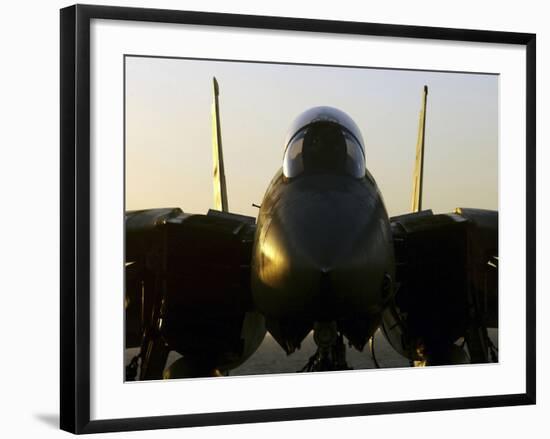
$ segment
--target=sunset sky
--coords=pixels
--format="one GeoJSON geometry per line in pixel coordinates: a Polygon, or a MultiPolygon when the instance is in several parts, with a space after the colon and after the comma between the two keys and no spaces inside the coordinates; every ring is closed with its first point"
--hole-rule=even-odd
{"type": "Polygon", "coordinates": [[[179,207],[186,212],[204,213],[213,205],[211,130],[212,77],[216,76],[220,86],[221,126],[230,211],[255,216],[259,211],[250,204],[260,204],[269,182],[282,163],[285,135],[294,118],[310,107],[321,105],[333,106],[349,114],[361,129],[366,145],[366,164],[378,183],[390,215],[409,212],[413,169],[422,88],[425,83],[429,88],[426,129],[424,185],[424,207],[444,213],[460,206],[498,209],[498,76],[492,75],[338,67],[305,66],[175,59],[126,57],[126,210],[159,207],[179,207]]]}

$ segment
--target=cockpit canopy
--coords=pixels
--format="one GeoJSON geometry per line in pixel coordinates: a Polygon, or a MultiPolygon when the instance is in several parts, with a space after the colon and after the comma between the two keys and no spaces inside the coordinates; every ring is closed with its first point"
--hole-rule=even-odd
{"type": "Polygon", "coordinates": [[[294,178],[301,175],[320,174],[326,174],[349,175],[356,178],[361,178],[365,176],[365,155],[362,137],[359,129],[349,116],[336,108],[328,107],[314,107],[301,114],[294,122],[287,138],[286,147],[283,162],[283,173],[288,178],[294,178]]]}

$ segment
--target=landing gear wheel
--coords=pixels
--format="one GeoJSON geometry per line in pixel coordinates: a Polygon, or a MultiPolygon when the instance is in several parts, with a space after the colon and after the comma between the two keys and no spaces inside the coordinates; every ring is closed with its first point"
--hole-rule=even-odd
{"type": "Polygon", "coordinates": [[[164,341],[159,337],[153,339],[149,339],[145,346],[145,350],[142,354],[142,360],[140,374],[140,380],[154,380],[163,378],[163,373],[166,363],[169,351],[164,341]]]}
{"type": "Polygon", "coordinates": [[[344,342],[343,335],[337,331],[337,323],[333,321],[331,322],[315,322],[314,327],[314,340],[317,346],[317,352],[311,357],[303,368],[299,372],[327,371],[348,370],[352,369],[347,365],[346,358],[346,348],[344,342]]]}

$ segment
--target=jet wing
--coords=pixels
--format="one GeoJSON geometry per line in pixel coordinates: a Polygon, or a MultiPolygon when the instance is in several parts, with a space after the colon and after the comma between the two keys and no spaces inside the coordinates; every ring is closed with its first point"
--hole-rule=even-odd
{"type": "Polygon", "coordinates": [[[410,359],[419,359],[417,351],[427,345],[442,346],[451,344],[461,337],[469,338],[469,352],[474,351],[472,332],[498,326],[498,212],[485,210],[460,208],[449,214],[434,214],[430,211],[422,211],[391,218],[396,263],[396,292],[394,302],[385,313],[383,331],[396,350],[410,359]]]}
{"type": "MultiPolygon", "coordinates": [[[[226,371],[245,361],[260,344],[265,334],[265,324],[263,316],[253,310],[250,286],[250,269],[253,241],[256,228],[255,218],[229,212],[223,156],[219,102],[219,84],[213,77],[212,128],[214,208],[205,215],[188,214],[177,208],[152,209],[126,212],[126,291],[125,298],[126,320],[126,348],[141,346],[142,365],[140,375],[142,379],[157,379],[167,373],[169,377],[210,375],[226,371]],[[171,349],[184,356],[177,366],[164,371],[167,354],[171,349]]],[[[135,362],[128,374],[131,380],[135,373],[135,362]]]]}
{"type": "Polygon", "coordinates": [[[126,320],[126,348],[140,346],[147,331],[160,329],[159,333],[172,350],[195,353],[224,351],[224,364],[216,363],[220,368],[232,358],[241,357],[247,349],[247,341],[242,339],[241,333],[247,319],[247,314],[253,312],[250,290],[250,265],[255,224],[255,218],[212,210],[205,215],[185,213],[179,208],[168,208],[126,212],[126,291],[125,298],[126,320]]]}

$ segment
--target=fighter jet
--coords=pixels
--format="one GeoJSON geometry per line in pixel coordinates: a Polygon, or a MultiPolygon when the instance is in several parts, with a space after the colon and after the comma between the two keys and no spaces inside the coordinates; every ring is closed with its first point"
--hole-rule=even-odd
{"type": "Polygon", "coordinates": [[[282,166],[275,174],[266,191],[257,218],[230,212],[226,186],[221,133],[218,83],[214,77],[212,112],[214,207],[205,214],[186,213],[179,208],[152,209],[126,212],[125,296],[126,348],[139,347],[139,353],[126,368],[127,379],[155,379],[225,375],[246,361],[256,350],[268,331],[288,355],[299,349],[305,337],[312,331],[317,350],[302,371],[347,370],[346,351],[349,347],[362,351],[369,341],[374,356],[374,335],[379,327],[394,349],[417,366],[497,361],[497,351],[487,334],[487,327],[498,327],[498,212],[463,208],[443,215],[422,209],[422,204],[427,86],[423,88],[410,212],[390,219],[374,177],[366,167],[365,144],[358,126],[345,112],[328,106],[308,109],[293,122],[286,138],[282,166]],[[177,351],[182,357],[165,370],[168,352],[177,351]]]}

